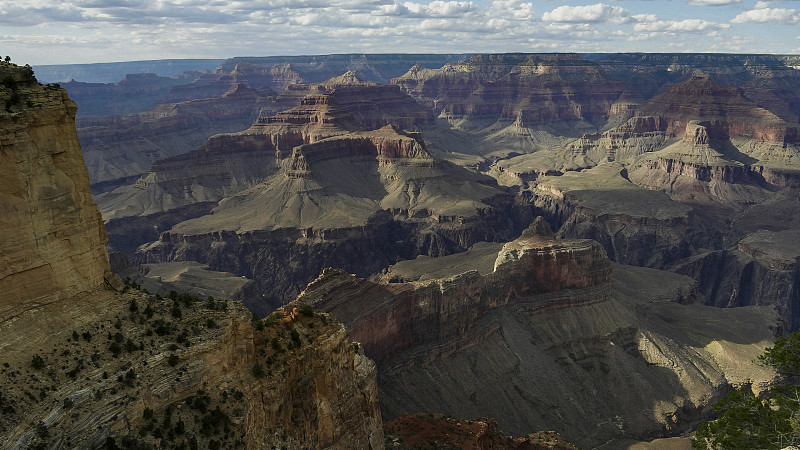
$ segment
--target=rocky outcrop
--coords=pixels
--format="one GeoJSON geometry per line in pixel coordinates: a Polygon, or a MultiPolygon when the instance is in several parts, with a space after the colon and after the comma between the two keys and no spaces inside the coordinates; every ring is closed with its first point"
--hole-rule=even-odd
{"type": "Polygon", "coordinates": [[[760,230],[741,239],[735,247],[721,250],[703,252],[681,263],[675,270],[699,280],[699,289],[707,298],[706,304],[724,308],[752,305],[771,305],[776,308],[781,319],[781,329],[785,331],[800,329],[800,273],[798,269],[797,259],[800,255],[797,245],[798,232],[794,229],[776,231],[760,230]]]}
{"type": "Polygon", "coordinates": [[[749,382],[762,387],[773,375],[752,361],[775,332],[776,314],[768,307],[717,310],[708,315],[709,307],[691,303],[700,298],[692,279],[666,272],[610,264],[597,242],[555,239],[530,232],[508,244],[480,244],[465,253],[438,258],[423,257],[399,263],[380,276],[367,281],[337,270],[325,270],[298,298],[339,316],[353,334],[361,337],[366,354],[376,359],[384,418],[393,419],[413,411],[436,411],[461,418],[495,417],[503,430],[517,435],[532,429],[554,429],[578,445],[592,447],[613,439],[647,439],[678,434],[693,427],[707,405],[730,386],[749,382]]]}
{"type": "Polygon", "coordinates": [[[33,308],[102,289],[105,285],[104,277],[111,277],[104,243],[107,239],[99,213],[87,188],[88,180],[74,126],[76,107],[64,90],[38,84],[29,70],[8,63],[0,63],[0,98],[6,109],[0,112],[0,226],[5,237],[0,243],[0,290],[4,293],[0,305],[0,323],[33,308]]]}
{"type": "Polygon", "coordinates": [[[593,241],[558,241],[537,236],[528,236],[504,245],[498,254],[492,272],[483,275],[475,270],[425,283],[385,284],[361,280],[343,271],[326,270],[297,297],[299,301],[311,304],[320,309],[333,312],[346,323],[352,335],[363,344],[368,354],[380,364],[406,349],[421,346],[427,347],[431,353],[418,355],[422,364],[459,350],[458,338],[472,333],[477,319],[484,315],[491,309],[501,307],[520,297],[569,289],[585,289],[588,295],[560,304],[558,300],[543,303],[536,309],[547,310],[563,308],[575,304],[605,301],[610,291],[610,269],[609,262],[601,246],[593,241]],[[371,299],[368,304],[350,305],[357,295],[371,299]],[[430,343],[452,344],[439,347],[430,343]]]}
{"type": "Polygon", "coordinates": [[[543,127],[554,132],[569,127],[573,130],[591,128],[606,121],[614,103],[624,90],[623,84],[604,79],[594,64],[584,61],[577,54],[508,54],[504,55],[475,55],[466,63],[446,65],[440,69],[426,69],[418,65],[392,81],[422,104],[433,108],[438,115],[459,126],[482,129],[488,126],[498,129],[513,124],[528,128],[543,127]]]}
{"type": "Polygon", "coordinates": [[[349,338],[343,326],[332,316],[288,309],[264,323],[256,322],[241,304],[223,300],[201,300],[185,295],[164,299],[132,291],[66,301],[61,310],[46,305],[34,314],[0,324],[0,343],[6,365],[0,371],[0,400],[4,413],[0,421],[0,444],[5,448],[25,448],[35,445],[93,448],[113,442],[123,446],[191,445],[254,448],[281,446],[309,448],[384,448],[375,366],[349,338]]]}
{"type": "Polygon", "coordinates": [[[211,136],[218,133],[239,131],[250,126],[262,111],[270,111],[274,102],[274,92],[253,90],[242,85],[238,85],[217,97],[172,104],[162,104],[148,111],[135,114],[110,116],[99,118],[82,118],[77,121],[78,135],[82,145],[93,191],[98,194],[134,181],[147,171],[153,162],[193,150],[203,143],[211,136]]]}
{"type": "Polygon", "coordinates": [[[3,159],[0,204],[3,214],[0,247],[2,258],[0,314],[0,448],[41,448],[156,447],[169,445],[210,448],[270,448],[277,445],[298,448],[383,448],[383,432],[376,387],[376,369],[334,317],[294,305],[260,323],[240,304],[211,297],[204,299],[171,292],[168,299],[124,286],[108,272],[109,262],[105,249],[103,225],[89,194],[87,174],[81,163],[74,124],[75,106],[61,89],[39,85],[28,70],[0,62],[1,94],[7,110],[0,114],[0,152],[3,159]],[[116,283],[116,292],[104,287],[116,283]]]}

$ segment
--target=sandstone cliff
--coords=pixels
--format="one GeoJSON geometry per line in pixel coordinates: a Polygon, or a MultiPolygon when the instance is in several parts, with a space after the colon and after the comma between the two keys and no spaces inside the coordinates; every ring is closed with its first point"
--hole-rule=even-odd
{"type": "Polygon", "coordinates": [[[89,183],[74,125],[76,107],[64,90],[38,84],[31,71],[6,63],[0,63],[0,99],[6,108],[0,112],[0,226],[5,237],[0,243],[0,291],[4,292],[0,310],[0,321],[8,320],[28,310],[51,303],[104,288],[104,277],[110,275],[104,243],[107,239],[98,210],[85,186],[89,183]]]}
{"type": "Polygon", "coordinates": [[[109,274],[103,225],[89,194],[88,178],[82,164],[74,126],[75,106],[61,89],[39,85],[28,70],[0,62],[0,97],[7,107],[0,115],[0,148],[3,174],[0,195],[3,217],[0,244],[3,271],[0,284],[5,294],[0,302],[0,442],[2,449],[38,448],[159,447],[169,445],[210,448],[383,448],[383,437],[374,366],[333,317],[291,307],[264,322],[257,321],[241,304],[210,297],[204,300],[172,292],[168,298],[144,293],[121,283],[109,274]],[[106,288],[105,283],[118,287],[116,291],[106,288]]]}
{"type": "Polygon", "coordinates": [[[613,439],[644,439],[686,432],[701,416],[704,408],[731,385],[752,383],[762,387],[773,375],[752,361],[772,337],[777,315],[768,307],[717,310],[690,302],[699,299],[695,284],[690,278],[659,271],[610,264],[599,245],[591,241],[562,241],[529,233],[509,244],[482,244],[462,254],[436,258],[423,257],[399,263],[378,279],[367,281],[333,269],[325,272],[298,297],[339,316],[355,336],[361,336],[366,353],[377,359],[383,415],[388,420],[413,411],[437,411],[458,417],[473,418],[488,415],[495,417],[504,431],[522,435],[532,429],[554,429],[581,446],[595,446],[613,439]]]}

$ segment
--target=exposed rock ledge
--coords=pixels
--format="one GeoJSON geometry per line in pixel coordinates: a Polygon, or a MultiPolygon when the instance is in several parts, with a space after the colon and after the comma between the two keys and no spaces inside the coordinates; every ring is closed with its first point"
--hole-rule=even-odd
{"type": "MultiPolygon", "coordinates": [[[[361,279],[337,269],[327,269],[298,296],[298,300],[323,310],[332,311],[347,325],[354,339],[362,343],[368,355],[378,361],[384,361],[403,349],[433,342],[450,342],[472,329],[475,321],[490,309],[500,307],[519,297],[571,289],[582,289],[583,296],[547,299],[539,304],[535,309],[548,310],[570,307],[577,303],[588,303],[607,300],[611,290],[610,263],[601,245],[592,240],[560,240],[538,235],[528,235],[504,245],[498,254],[492,272],[484,274],[471,270],[436,280],[402,283],[378,283],[361,279]],[[370,302],[356,306],[351,300],[358,297],[370,298],[370,302]]],[[[424,360],[431,360],[457,350],[461,344],[433,349],[424,360]]]]}
{"type": "Polygon", "coordinates": [[[427,411],[471,419],[494,416],[504,432],[519,435],[538,429],[554,429],[579,446],[592,447],[623,439],[645,440],[688,433],[708,411],[707,405],[733,385],[752,384],[759,390],[774,374],[753,362],[773,338],[778,318],[772,307],[720,309],[700,305],[696,282],[687,277],[657,270],[610,264],[601,246],[592,240],[553,240],[542,226],[507,244],[482,243],[466,252],[438,258],[423,257],[398,263],[379,276],[367,281],[330,268],[306,288],[299,299],[336,314],[377,362],[382,415],[386,421],[412,412],[427,411]]]}

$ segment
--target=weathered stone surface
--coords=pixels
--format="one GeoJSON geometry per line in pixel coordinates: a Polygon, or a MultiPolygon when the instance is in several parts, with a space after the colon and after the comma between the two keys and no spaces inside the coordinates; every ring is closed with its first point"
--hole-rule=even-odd
{"type": "Polygon", "coordinates": [[[239,84],[215,97],[170,104],[163,104],[142,113],[91,118],[81,118],[77,120],[78,135],[81,142],[93,190],[98,194],[135,180],[149,169],[153,162],[193,150],[217,133],[240,131],[249,127],[262,111],[271,111],[274,106],[274,91],[255,90],[239,84]]]}
{"type": "Polygon", "coordinates": [[[555,429],[578,445],[595,446],[614,438],[645,439],[679,433],[692,428],[706,406],[730,386],[753,382],[762,388],[773,374],[754,363],[756,355],[771,341],[778,317],[770,307],[719,310],[689,302],[699,299],[695,285],[689,278],[665,272],[618,265],[610,266],[599,244],[588,241],[562,241],[539,237],[526,237],[502,246],[494,244],[461,254],[435,259],[423,258],[398,264],[382,276],[383,281],[359,279],[341,271],[327,270],[298,297],[336,314],[363,343],[366,353],[377,360],[384,418],[391,419],[415,411],[437,411],[458,417],[495,416],[502,429],[518,435],[532,429],[555,429]],[[415,267],[419,265],[440,267],[438,272],[415,267]]]}
{"type": "Polygon", "coordinates": [[[88,177],[81,161],[74,125],[75,106],[61,89],[39,85],[26,70],[0,61],[0,97],[8,107],[0,116],[0,225],[0,250],[2,255],[0,325],[0,448],[97,448],[122,439],[122,446],[159,447],[169,440],[181,445],[257,448],[284,446],[296,448],[383,448],[383,432],[377,394],[376,369],[334,317],[289,308],[270,322],[258,323],[242,305],[224,300],[201,300],[183,295],[166,299],[126,288],[116,293],[104,286],[114,284],[105,248],[103,225],[89,194],[88,177]]]}
{"type": "Polygon", "coordinates": [[[40,85],[21,68],[7,63],[0,63],[0,78],[14,80],[0,85],[0,99],[5,104],[16,103],[0,112],[0,224],[4,237],[0,242],[0,288],[3,294],[0,304],[0,321],[8,320],[32,308],[101,289],[105,286],[104,276],[111,276],[104,244],[107,239],[99,213],[87,189],[88,177],[82,158],[74,124],[76,107],[64,90],[40,85]]]}

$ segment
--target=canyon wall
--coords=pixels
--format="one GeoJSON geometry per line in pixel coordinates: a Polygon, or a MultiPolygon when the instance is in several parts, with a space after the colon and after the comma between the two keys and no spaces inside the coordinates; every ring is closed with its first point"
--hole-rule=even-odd
{"type": "Polygon", "coordinates": [[[107,239],[99,212],[86,187],[88,179],[74,125],[76,106],[62,89],[40,85],[25,69],[4,62],[0,66],[0,77],[4,80],[0,90],[0,95],[6,107],[0,114],[0,227],[6,237],[0,243],[0,290],[4,293],[0,309],[0,321],[9,319],[35,307],[105,288],[105,277],[111,277],[104,244],[107,239]]]}
{"type": "Polygon", "coordinates": [[[462,418],[495,417],[505,433],[524,434],[533,429],[553,429],[578,445],[590,447],[626,439],[644,440],[687,433],[706,414],[709,403],[733,386],[752,384],[757,391],[769,382],[773,374],[753,362],[777,330],[777,316],[772,308],[755,306],[723,310],[697,304],[703,300],[691,278],[660,271],[609,263],[599,243],[586,240],[560,240],[547,236],[548,226],[539,218],[537,224],[512,243],[482,243],[461,254],[437,258],[420,257],[399,263],[368,281],[332,268],[323,272],[297,299],[336,314],[362,343],[366,354],[377,360],[383,416],[388,421],[415,411],[435,411],[462,418]]]}
{"type": "Polygon", "coordinates": [[[257,321],[240,303],[171,293],[168,299],[123,284],[110,273],[103,224],[91,196],[74,126],[75,105],[61,88],[38,85],[31,71],[0,61],[0,98],[7,108],[0,115],[0,211],[0,253],[2,257],[0,323],[0,448],[41,448],[156,447],[166,445],[259,449],[280,446],[303,448],[384,448],[375,366],[333,316],[291,307],[266,322],[257,321]]]}

